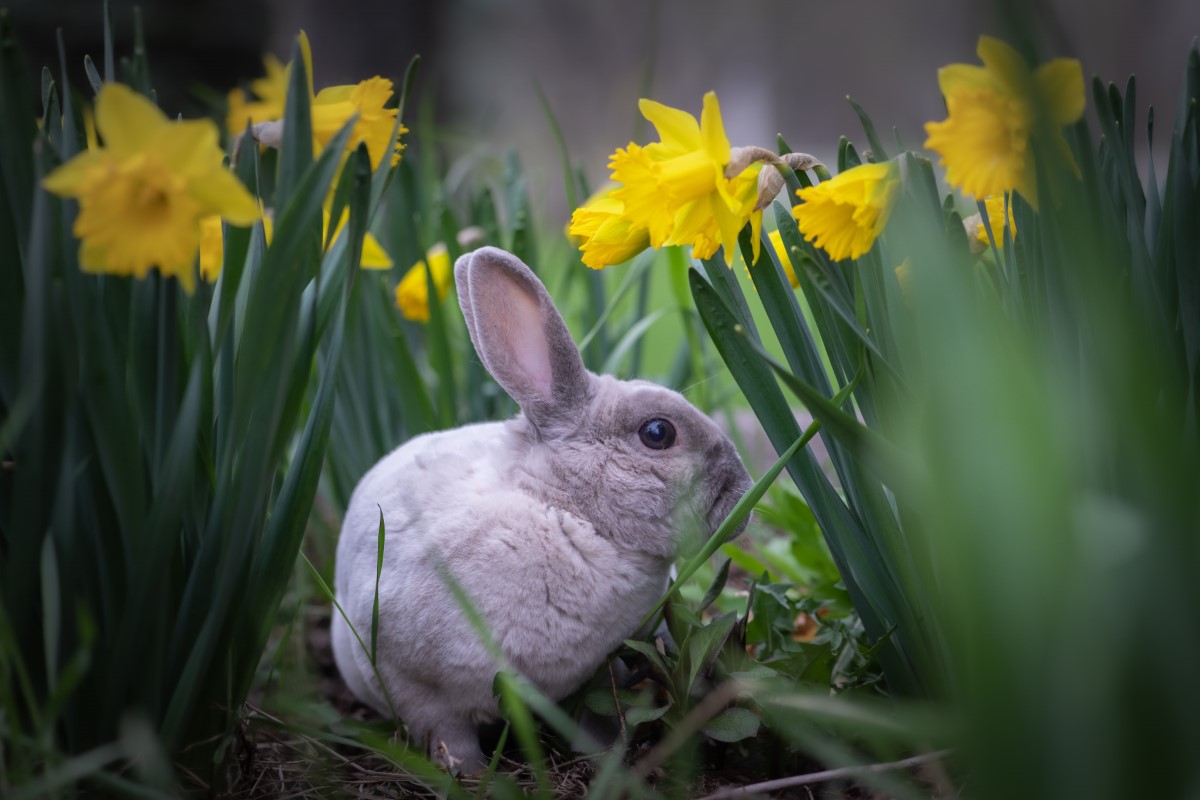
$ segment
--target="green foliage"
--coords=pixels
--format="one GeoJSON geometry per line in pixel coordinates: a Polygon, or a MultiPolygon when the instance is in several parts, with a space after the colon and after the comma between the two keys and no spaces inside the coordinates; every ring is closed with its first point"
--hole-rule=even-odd
{"type": "MultiPolygon", "coordinates": [[[[1134,80],[1122,92],[1095,82],[1093,97],[1102,135],[1097,147],[1085,121],[1067,131],[1076,170],[1057,153],[1036,148],[1040,210],[1013,196],[1016,231],[977,256],[970,251],[953,198],[941,199],[929,162],[911,153],[900,154],[904,190],[886,234],[858,261],[835,263],[800,238],[789,209],[777,204],[775,215],[811,317],[802,313],[768,244],[751,270],[762,306],[782,347],[786,366],[766,356],[744,297],[718,264],[697,265],[690,284],[705,326],[779,452],[797,430],[777,379],[821,421],[840,491],[806,458],[790,461],[789,471],[811,508],[893,692],[927,697],[960,715],[968,782],[980,796],[1109,797],[1187,792],[1196,784],[1196,737],[1188,709],[1197,707],[1195,683],[1176,667],[1200,651],[1199,599],[1183,564],[1194,564],[1200,517],[1194,494],[1200,459],[1197,429],[1197,322],[1199,315],[1200,148],[1195,110],[1200,93],[1200,52],[1190,51],[1161,196],[1158,176],[1137,174],[1134,80]],[[907,261],[912,285],[902,291],[893,270],[907,261]],[[834,389],[853,386],[845,403],[834,397],[834,389]]],[[[760,586],[756,606],[786,605],[788,593],[760,586]]],[[[793,721],[768,712],[767,719],[800,740],[810,736],[793,721]]],[[[861,160],[853,145],[843,139],[838,166],[844,170],[861,160]]],[[[876,159],[884,157],[872,124],[856,104],[876,159]]],[[[783,633],[763,623],[753,628],[769,641],[783,633]]]]}
{"type": "MultiPolygon", "coordinates": [[[[275,244],[265,248],[262,229],[225,231],[226,266],[216,287],[201,284],[192,295],[155,273],[140,281],[81,273],[72,228],[77,204],[52,198],[39,184],[43,176],[83,147],[77,102],[63,70],[61,87],[43,73],[43,130],[37,134],[24,110],[4,114],[0,127],[4,206],[0,207],[0,286],[6,323],[20,333],[0,339],[0,405],[4,469],[0,476],[0,599],[0,714],[4,746],[0,785],[33,796],[83,780],[116,790],[136,779],[165,790],[172,786],[172,761],[182,755],[200,775],[211,773],[256,670],[304,532],[329,437],[347,291],[357,272],[346,267],[362,245],[366,151],[354,153],[346,169],[358,194],[351,202],[352,245],[320,257],[321,202],[337,168],[349,127],[314,161],[303,72],[297,70],[277,182],[275,244]]],[[[29,85],[4,20],[0,38],[0,101],[21,108],[29,85]]],[[[262,166],[253,147],[244,149],[237,174],[254,190],[262,166]]],[[[140,38],[127,71],[144,91],[152,86],[140,38]]],[[[110,75],[114,58],[108,43],[103,60],[110,75]]]]}

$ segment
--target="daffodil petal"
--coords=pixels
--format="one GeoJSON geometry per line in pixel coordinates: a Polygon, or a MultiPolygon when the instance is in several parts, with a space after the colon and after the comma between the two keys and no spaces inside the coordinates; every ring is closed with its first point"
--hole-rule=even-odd
{"type": "Polygon", "coordinates": [[[104,171],[111,162],[110,156],[102,151],[93,151],[89,150],[80,153],[53,171],[43,179],[43,185],[48,191],[61,196],[77,196],[86,184],[104,171]]]}
{"type": "Polygon", "coordinates": [[[1058,58],[1040,65],[1034,72],[1035,81],[1045,111],[1056,124],[1065,125],[1074,123],[1082,116],[1085,106],[1085,96],[1083,74],[1080,62],[1074,59],[1058,58]]]}
{"type": "Polygon", "coordinates": [[[718,101],[715,92],[708,92],[704,95],[700,129],[704,148],[709,157],[722,166],[728,163],[730,158],[730,145],[725,133],[718,101]]]}
{"type": "Polygon", "coordinates": [[[179,121],[163,129],[155,143],[155,148],[165,163],[169,164],[174,172],[189,177],[203,174],[220,164],[221,152],[218,147],[218,132],[216,126],[209,120],[179,121]]]}
{"type": "Polygon", "coordinates": [[[199,265],[201,277],[208,282],[212,283],[217,280],[222,270],[224,253],[222,224],[220,216],[212,215],[201,219],[200,226],[199,265]]]}
{"type": "Polygon", "coordinates": [[[96,101],[96,121],[99,132],[103,138],[105,148],[122,157],[145,150],[170,123],[165,115],[150,101],[125,85],[117,83],[106,83],[102,87],[96,101]]]}
{"type": "Polygon", "coordinates": [[[947,97],[958,91],[991,91],[994,87],[994,82],[991,76],[985,68],[973,65],[963,64],[951,64],[939,69],[937,74],[940,92],[947,97]]]}
{"type": "Polygon", "coordinates": [[[355,89],[355,85],[339,85],[322,89],[315,97],[313,101],[314,105],[332,104],[345,102],[349,102],[355,89]]]}
{"type": "Polygon", "coordinates": [[[234,225],[244,227],[252,224],[261,217],[257,201],[235,175],[222,167],[216,167],[204,175],[194,178],[189,185],[188,192],[206,213],[219,215],[234,225]]]}
{"type": "Polygon", "coordinates": [[[389,269],[394,265],[390,257],[379,242],[371,233],[367,231],[363,243],[361,262],[361,267],[365,269],[389,269]]]}
{"type": "Polygon", "coordinates": [[[701,147],[701,134],[700,127],[695,117],[682,110],[672,108],[648,99],[639,99],[639,109],[644,117],[654,125],[659,134],[662,143],[672,150],[694,150],[701,147]]]}
{"type": "Polygon", "coordinates": [[[1001,81],[1010,92],[1018,97],[1029,90],[1031,72],[1025,59],[1014,47],[999,39],[988,36],[981,36],[977,48],[977,53],[986,68],[1001,81]]]}

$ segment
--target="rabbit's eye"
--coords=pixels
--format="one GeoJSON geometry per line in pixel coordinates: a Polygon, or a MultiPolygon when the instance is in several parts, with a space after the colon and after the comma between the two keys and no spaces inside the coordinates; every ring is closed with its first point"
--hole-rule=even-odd
{"type": "Polygon", "coordinates": [[[657,417],[642,424],[638,432],[641,442],[648,448],[662,450],[669,448],[676,442],[676,432],[674,426],[666,420],[657,417]]]}

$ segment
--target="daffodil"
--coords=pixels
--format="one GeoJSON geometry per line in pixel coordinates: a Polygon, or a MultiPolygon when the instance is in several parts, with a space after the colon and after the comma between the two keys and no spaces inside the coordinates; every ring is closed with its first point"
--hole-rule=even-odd
{"type": "Polygon", "coordinates": [[[825,250],[833,260],[857,259],[869,250],[886,225],[898,194],[899,186],[898,170],[892,162],[865,164],[846,170],[829,180],[797,191],[797,195],[804,202],[793,209],[800,231],[806,239],[825,250]]]}
{"type": "MultiPolygon", "coordinates": [[[[988,220],[988,226],[984,225],[982,215],[978,214],[973,215],[964,220],[964,224],[967,228],[968,235],[973,235],[973,244],[978,246],[981,251],[990,246],[988,227],[998,248],[1003,248],[1006,216],[1005,205],[1005,197],[988,197],[984,202],[988,220]]],[[[1010,237],[1015,238],[1017,231],[1013,214],[1011,201],[1007,210],[1007,226],[1010,237]]]]}
{"type": "Polygon", "coordinates": [[[782,234],[777,230],[769,232],[768,237],[777,255],[792,288],[796,288],[800,285],[788,251],[782,240],[782,234]]]}
{"type": "MultiPolygon", "coordinates": [[[[208,282],[215,282],[221,273],[224,260],[223,235],[220,216],[211,216],[201,220],[201,235],[199,264],[201,277],[208,282]]],[[[368,231],[364,238],[360,267],[364,269],[390,269],[393,263],[376,238],[368,231]]],[[[265,241],[269,244],[273,237],[273,218],[268,214],[264,214],[262,219],[265,241]]],[[[331,243],[337,240],[348,221],[349,216],[348,209],[342,215],[331,239],[331,243]]],[[[331,216],[328,210],[323,210],[322,242],[327,238],[331,216]]]]}
{"type": "Polygon", "coordinates": [[[424,260],[419,261],[406,273],[397,286],[395,292],[395,301],[403,316],[407,319],[418,322],[428,322],[430,315],[428,285],[428,274],[432,275],[439,302],[444,299],[449,290],[453,275],[453,270],[448,251],[444,244],[439,243],[428,251],[424,260]]]}
{"type": "Polygon", "coordinates": [[[732,149],[725,133],[716,93],[705,94],[700,121],[686,112],[645,99],[639,100],[639,110],[657,129],[661,141],[643,147],[633,143],[615,152],[609,162],[613,180],[620,184],[610,196],[622,206],[621,215],[634,228],[646,228],[651,246],[692,245],[694,257],[709,258],[723,245],[727,264],[733,261],[738,234],[747,221],[751,221],[756,256],[762,211],[756,211],[758,173],[762,163],[753,163],[730,179],[725,176],[732,149]]]}
{"type": "Polygon", "coordinates": [[[290,65],[285,67],[273,54],[266,54],[264,58],[265,76],[252,80],[249,85],[255,100],[245,90],[238,88],[231,90],[228,96],[228,111],[226,119],[226,126],[229,133],[235,136],[242,134],[248,123],[253,124],[283,118],[289,78],[290,65]]]}
{"type": "Polygon", "coordinates": [[[593,269],[601,269],[609,265],[623,263],[650,246],[649,234],[645,227],[637,225],[623,216],[623,203],[611,196],[616,185],[610,185],[594,195],[574,211],[568,230],[568,234],[579,239],[583,263],[593,269]]]}
{"type": "MultiPolygon", "coordinates": [[[[351,116],[358,115],[346,147],[351,152],[361,142],[365,141],[373,168],[377,168],[382,162],[390,144],[398,109],[385,107],[393,93],[393,81],[376,76],[352,86],[337,86],[324,89],[312,100],[312,122],[314,138],[319,148],[324,148],[351,116]]],[[[404,147],[398,136],[391,154],[391,166],[398,164],[404,147]]],[[[400,135],[409,132],[402,124],[399,130],[400,135]]]]}
{"type": "MultiPolygon", "coordinates": [[[[381,164],[391,143],[399,109],[386,107],[393,95],[394,82],[376,75],[357,84],[328,87],[314,94],[311,49],[306,33],[301,30],[299,37],[301,56],[305,63],[311,106],[314,152],[320,152],[353,115],[357,117],[345,149],[351,153],[361,141],[366,143],[372,166],[376,168],[381,164]]],[[[230,95],[230,108],[227,124],[232,134],[241,134],[248,120],[254,124],[276,122],[284,117],[288,84],[292,64],[283,67],[275,57],[269,55],[264,58],[267,75],[250,83],[258,101],[248,101],[244,92],[235,89],[230,95]]],[[[399,138],[409,130],[401,124],[391,154],[391,165],[396,165],[405,146],[399,138]]]]}
{"type": "Polygon", "coordinates": [[[249,225],[259,217],[258,205],[248,191],[223,164],[216,125],[209,120],[171,121],[149,101],[122,84],[104,84],[96,100],[96,125],[103,144],[79,154],[44,178],[45,189],[61,196],[77,198],[81,206],[72,231],[80,240],[80,265],[87,272],[145,277],[152,267],[177,278],[188,293],[194,289],[196,253],[200,239],[200,220],[214,215],[237,225],[249,225]]]}
{"type": "Polygon", "coordinates": [[[1073,169],[1075,165],[1060,128],[1079,120],[1085,107],[1083,76],[1078,60],[1056,58],[1031,70],[1022,55],[999,39],[982,36],[976,50],[984,66],[953,64],[940,69],[937,78],[949,112],[945,121],[926,123],[928,138],[924,145],[940,154],[948,182],[977,199],[1016,190],[1037,208],[1037,174],[1032,142],[1035,136],[1042,136],[1073,169]]]}

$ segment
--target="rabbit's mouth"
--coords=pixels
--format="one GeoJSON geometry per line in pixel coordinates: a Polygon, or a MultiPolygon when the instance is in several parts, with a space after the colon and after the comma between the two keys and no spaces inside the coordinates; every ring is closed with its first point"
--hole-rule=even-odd
{"type": "MultiPolygon", "coordinates": [[[[749,487],[740,483],[736,484],[726,483],[721,487],[709,509],[706,520],[710,533],[715,532],[726,519],[737,503],[749,487]]],[[[728,539],[733,539],[742,533],[748,524],[751,515],[747,514],[734,530],[729,534],[728,539]]]]}

